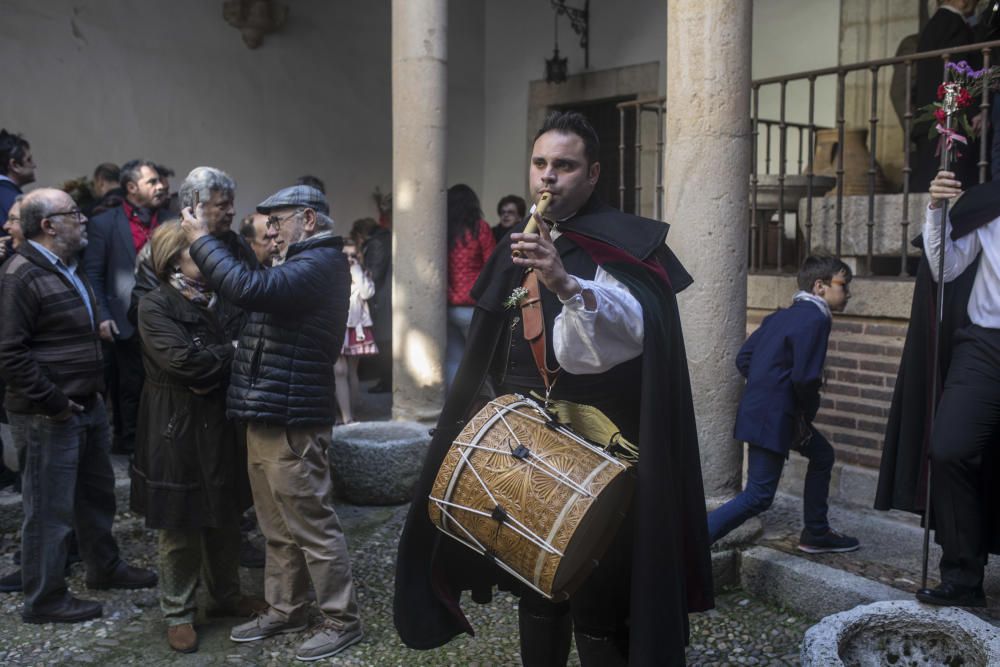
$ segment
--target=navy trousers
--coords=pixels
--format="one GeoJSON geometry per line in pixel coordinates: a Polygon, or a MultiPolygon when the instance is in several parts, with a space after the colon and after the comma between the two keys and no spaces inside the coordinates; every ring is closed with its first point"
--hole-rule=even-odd
{"type": "MultiPolygon", "coordinates": [[[[776,452],[750,444],[748,448],[748,470],[746,486],[741,493],[708,515],[709,539],[714,543],[750,518],[763,512],[771,506],[776,492],[786,457],[776,452]]],[[[834,458],[834,451],[829,442],[811,425],[812,436],[801,452],[809,461],[804,483],[803,498],[803,517],[806,530],[817,535],[823,534],[830,528],[827,519],[829,486],[834,458]]]]}
{"type": "Polygon", "coordinates": [[[18,445],[23,474],[22,576],[25,614],[43,613],[64,604],[69,596],[65,578],[68,543],[74,528],[78,537],[80,554],[86,566],[88,578],[100,579],[115,571],[119,562],[119,549],[111,533],[115,513],[114,474],[109,455],[110,443],[107,416],[102,399],[96,395],[84,411],[59,422],[43,415],[8,413],[13,436],[18,445]]]}

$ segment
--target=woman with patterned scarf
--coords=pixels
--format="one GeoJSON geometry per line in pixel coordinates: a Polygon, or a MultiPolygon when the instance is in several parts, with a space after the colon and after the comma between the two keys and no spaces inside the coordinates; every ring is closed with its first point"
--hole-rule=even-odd
{"type": "Polygon", "coordinates": [[[167,640],[172,649],[182,652],[197,651],[197,635],[193,627],[196,610],[194,594],[201,570],[212,602],[208,616],[248,616],[266,604],[241,595],[239,580],[239,516],[250,504],[249,490],[240,484],[236,433],[225,414],[225,398],[234,348],[216,312],[217,299],[204,283],[197,265],[191,260],[188,242],[178,222],[162,223],[151,238],[152,264],[161,284],[139,300],[138,319],[146,378],[141,397],[135,455],[131,471],[131,509],[145,516],[147,527],[158,530],[161,607],[167,624],[167,640]]]}

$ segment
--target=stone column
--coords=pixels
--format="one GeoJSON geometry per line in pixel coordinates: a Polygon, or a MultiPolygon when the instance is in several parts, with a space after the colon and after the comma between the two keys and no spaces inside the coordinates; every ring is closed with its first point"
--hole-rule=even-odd
{"type": "Polygon", "coordinates": [[[694,284],[678,296],[694,395],[705,489],[710,506],[740,490],[742,449],[731,437],[742,381],[734,366],[734,357],[745,338],[748,225],[748,186],[751,158],[750,90],[751,78],[751,3],[744,0],[669,0],[667,34],[667,94],[665,172],[665,220],[672,225],[667,241],[694,278],[694,284]]]}
{"type": "Polygon", "coordinates": [[[444,355],[446,331],[446,180],[447,0],[392,0],[393,212],[393,419],[433,421],[442,407],[444,394],[444,355]]]}

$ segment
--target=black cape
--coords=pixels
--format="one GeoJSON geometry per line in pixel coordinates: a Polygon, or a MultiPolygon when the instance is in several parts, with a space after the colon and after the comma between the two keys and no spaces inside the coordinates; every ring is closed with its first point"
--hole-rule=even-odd
{"type": "MultiPolygon", "coordinates": [[[[645,332],[642,360],[642,401],[639,424],[639,463],[631,588],[630,664],[684,665],[684,649],[688,636],[688,612],[707,610],[714,606],[704,495],[688,369],[675,293],[691,284],[691,278],[665,244],[666,224],[621,213],[592,198],[576,217],[559,228],[579,244],[605,269],[628,287],[643,307],[645,332]]],[[[443,457],[471,414],[489,371],[506,319],[502,303],[521,280],[523,270],[511,263],[509,235],[502,240],[488,262],[472,292],[477,302],[462,363],[437,425],[399,544],[395,584],[394,622],[401,639],[411,648],[426,649],[440,646],[461,633],[475,634],[458,604],[461,591],[469,589],[475,602],[489,602],[494,584],[503,583],[505,575],[487,559],[443,536],[429,521],[426,500],[443,457]]]]}
{"type": "MultiPolygon", "coordinates": [[[[932,276],[927,258],[921,257],[914,286],[910,320],[888,418],[874,508],[881,510],[898,509],[923,516],[925,506],[932,406],[936,394],[932,385],[933,339],[937,321],[937,285],[932,276]]],[[[939,388],[943,385],[950,364],[954,332],[969,324],[967,307],[979,262],[979,257],[957,278],[945,284],[944,303],[945,309],[941,332],[939,388]]],[[[969,189],[951,209],[952,239],[958,240],[1000,216],[1000,182],[992,181],[969,189]]],[[[1000,512],[994,512],[989,549],[991,553],[1000,553],[1000,512]]],[[[1000,484],[987,484],[984,508],[1000,508],[1000,484]]],[[[994,456],[986,460],[991,480],[1000,480],[999,458],[994,456]]],[[[922,239],[919,235],[912,244],[923,249],[922,239]]]]}

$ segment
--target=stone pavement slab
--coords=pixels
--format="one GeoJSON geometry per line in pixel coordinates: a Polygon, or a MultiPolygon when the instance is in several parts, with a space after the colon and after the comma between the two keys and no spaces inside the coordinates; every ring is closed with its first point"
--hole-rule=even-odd
{"type": "MultiPolygon", "coordinates": [[[[767,571],[755,573],[761,580],[751,589],[780,591],[788,582],[808,570],[813,596],[780,595],[783,603],[810,615],[818,616],[848,609],[856,604],[883,599],[910,599],[920,585],[923,529],[914,515],[897,511],[883,512],[861,507],[830,503],[830,522],[835,529],[859,539],[862,547],[856,552],[807,555],[795,549],[801,529],[801,498],[779,492],[771,509],[760,516],[764,531],[758,543],[773,555],[751,549],[752,567],[761,568],[760,561],[770,560],[767,571]],[[829,567],[833,570],[823,573],[822,567],[829,567]]],[[[1000,567],[995,560],[987,566],[985,585],[989,605],[986,610],[976,611],[977,615],[1000,625],[1000,567]]],[[[937,585],[940,549],[934,542],[932,533],[928,572],[930,585],[937,585]]]]}

